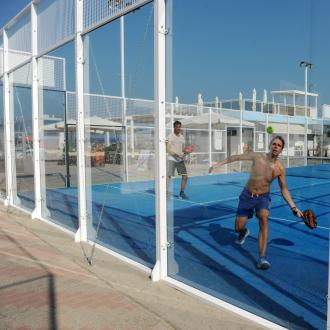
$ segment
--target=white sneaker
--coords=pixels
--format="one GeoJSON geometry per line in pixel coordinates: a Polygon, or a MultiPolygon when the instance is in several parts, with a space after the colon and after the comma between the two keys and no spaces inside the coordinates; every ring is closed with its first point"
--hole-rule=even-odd
{"type": "Polygon", "coordinates": [[[244,244],[246,239],[250,233],[249,229],[245,228],[245,230],[240,231],[236,240],[235,241],[236,244],[242,245],[244,244]]]}

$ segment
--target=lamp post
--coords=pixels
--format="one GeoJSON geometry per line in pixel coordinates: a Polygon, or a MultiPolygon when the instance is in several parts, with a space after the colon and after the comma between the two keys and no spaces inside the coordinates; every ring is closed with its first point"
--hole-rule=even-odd
{"type": "Polygon", "coordinates": [[[308,137],[307,139],[308,129],[307,110],[307,105],[308,85],[308,69],[311,69],[313,64],[306,61],[301,61],[300,63],[300,67],[304,67],[305,69],[305,126],[304,143],[305,147],[304,148],[304,163],[305,167],[307,165],[308,149],[308,137]]]}
{"type": "Polygon", "coordinates": [[[308,86],[308,69],[311,69],[313,65],[313,64],[306,61],[301,61],[300,63],[300,67],[304,67],[305,69],[305,117],[307,117],[307,104],[308,86]]]}

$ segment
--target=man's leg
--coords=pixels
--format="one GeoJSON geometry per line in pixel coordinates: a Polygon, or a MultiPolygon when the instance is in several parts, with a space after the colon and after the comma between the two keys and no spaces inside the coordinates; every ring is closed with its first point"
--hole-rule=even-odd
{"type": "Polygon", "coordinates": [[[245,240],[249,234],[249,230],[246,228],[246,224],[248,220],[248,216],[239,216],[239,214],[236,218],[235,223],[235,231],[238,232],[238,236],[235,242],[240,245],[244,244],[245,240]]]}
{"type": "Polygon", "coordinates": [[[181,187],[179,195],[180,200],[181,199],[187,199],[187,197],[184,192],[187,182],[188,179],[186,167],[184,163],[185,162],[179,162],[177,165],[178,176],[179,175],[181,175],[182,179],[181,180],[181,187]]]}
{"type": "Polygon", "coordinates": [[[168,196],[170,194],[169,187],[170,182],[171,178],[171,176],[167,176],[166,179],[166,192],[168,196]]]}
{"type": "Polygon", "coordinates": [[[184,192],[185,188],[187,183],[188,177],[187,175],[182,175],[181,186],[181,191],[184,192]]]}
{"type": "Polygon", "coordinates": [[[170,184],[171,178],[174,174],[174,162],[172,161],[168,161],[167,164],[167,172],[166,185],[166,189],[167,195],[169,198],[170,194],[170,184]]]}
{"type": "Polygon", "coordinates": [[[259,253],[259,260],[257,264],[257,267],[261,269],[267,269],[270,267],[270,263],[267,261],[266,256],[266,247],[267,249],[269,231],[268,226],[268,221],[269,211],[266,209],[262,209],[258,212],[259,224],[259,235],[258,239],[259,253]]]}
{"type": "Polygon", "coordinates": [[[259,235],[258,239],[259,253],[260,257],[264,257],[266,253],[266,247],[267,249],[269,231],[268,226],[268,221],[269,211],[265,209],[261,209],[258,214],[259,222],[259,235]]]}
{"type": "Polygon", "coordinates": [[[248,220],[248,217],[246,216],[237,216],[235,222],[235,231],[237,232],[241,232],[239,231],[245,230],[245,227],[248,220]]]}

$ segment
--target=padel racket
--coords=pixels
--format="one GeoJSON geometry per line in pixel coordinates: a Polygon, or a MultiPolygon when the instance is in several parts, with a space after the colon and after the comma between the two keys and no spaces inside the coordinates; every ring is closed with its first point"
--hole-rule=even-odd
{"type": "Polygon", "coordinates": [[[315,229],[317,226],[317,218],[313,210],[309,209],[308,209],[304,211],[303,212],[303,220],[306,226],[310,228],[311,229],[315,229]]]}

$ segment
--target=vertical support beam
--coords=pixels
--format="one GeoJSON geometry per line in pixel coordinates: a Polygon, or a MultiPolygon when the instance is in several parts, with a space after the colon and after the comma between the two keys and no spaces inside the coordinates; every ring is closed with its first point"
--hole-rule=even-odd
{"type": "Polygon", "coordinates": [[[166,84],[166,74],[165,69],[166,59],[165,48],[167,28],[166,30],[165,11],[166,9],[165,0],[154,0],[154,37],[155,43],[154,58],[155,66],[154,70],[155,74],[155,99],[156,121],[155,143],[156,149],[155,165],[156,171],[156,255],[156,263],[152,272],[151,277],[154,282],[167,277],[167,243],[166,194],[166,134],[165,112],[166,84]]]}
{"type": "Polygon", "coordinates": [[[305,148],[304,149],[304,163],[305,167],[307,165],[308,149],[308,139],[307,135],[308,131],[308,95],[308,68],[312,68],[311,67],[312,64],[307,62],[302,62],[300,63],[301,67],[303,65],[305,69],[305,93],[305,127],[304,144],[305,148]]]}
{"type": "MultiPolygon", "coordinates": [[[[330,329],[330,273],[329,269],[330,267],[328,264],[328,293],[326,297],[327,299],[327,329],[330,329]]],[[[330,255],[330,243],[329,246],[329,254],[327,255],[330,255]]]]}
{"type": "Polygon", "coordinates": [[[268,150],[269,144],[269,135],[267,131],[267,127],[269,126],[269,115],[267,112],[266,117],[265,133],[265,152],[269,151],[268,150]]]}
{"type": "MultiPolygon", "coordinates": [[[[240,125],[239,129],[240,135],[239,140],[240,138],[240,148],[239,153],[242,154],[243,154],[243,123],[243,107],[241,107],[240,110],[240,125]]],[[[239,162],[240,166],[240,173],[242,170],[242,161],[239,162]]],[[[243,102],[242,103],[243,105],[243,102]]]]}
{"type": "Polygon", "coordinates": [[[7,196],[5,201],[5,205],[13,205],[16,194],[16,171],[14,149],[14,135],[13,128],[14,130],[13,119],[13,111],[10,111],[10,100],[11,96],[10,89],[9,74],[7,73],[9,68],[9,54],[8,37],[7,32],[4,28],[3,33],[4,59],[4,105],[5,135],[5,152],[6,156],[5,160],[6,176],[6,192],[7,196]]]}
{"type": "Polygon", "coordinates": [[[39,115],[39,95],[38,90],[39,86],[38,63],[36,56],[38,52],[37,43],[38,32],[37,21],[37,5],[32,3],[31,6],[32,39],[32,107],[33,129],[33,149],[34,171],[35,204],[35,208],[32,214],[32,219],[42,217],[42,208],[45,201],[45,190],[43,195],[42,192],[42,188],[45,189],[45,184],[41,184],[42,177],[42,173],[41,168],[42,167],[41,160],[40,144],[42,137],[39,115]]]}
{"type": "Polygon", "coordinates": [[[305,118],[305,124],[304,141],[304,147],[305,145],[304,152],[304,165],[307,166],[308,148],[308,119],[306,115],[305,118]]]}
{"type": "Polygon", "coordinates": [[[124,141],[124,145],[122,147],[122,152],[124,153],[123,157],[124,161],[124,181],[128,182],[128,149],[127,145],[128,145],[127,137],[128,133],[127,126],[127,105],[125,85],[125,39],[124,20],[124,16],[120,16],[120,44],[121,66],[121,85],[122,107],[122,121],[124,128],[124,139],[121,139],[124,141]]]}
{"type": "Polygon", "coordinates": [[[171,103],[170,118],[170,127],[173,127],[174,119],[175,118],[174,115],[174,103],[171,103]]]}
{"type": "Polygon", "coordinates": [[[305,130],[304,143],[305,147],[304,152],[304,163],[305,167],[307,165],[308,149],[308,139],[307,135],[308,131],[307,110],[308,103],[307,99],[308,85],[308,67],[309,66],[305,65],[305,130]]]}
{"type": "Polygon", "coordinates": [[[76,63],[76,109],[77,126],[76,130],[77,138],[77,156],[78,178],[78,194],[79,216],[79,228],[75,236],[75,240],[76,242],[88,240],[88,224],[89,222],[87,210],[86,176],[85,161],[85,138],[84,123],[85,119],[84,112],[84,62],[83,39],[81,32],[83,29],[83,0],[76,0],[76,35],[75,39],[76,57],[75,61],[76,63]]]}
{"type": "Polygon", "coordinates": [[[308,102],[307,98],[308,88],[308,66],[309,65],[305,64],[305,97],[304,95],[305,101],[304,99],[305,107],[305,116],[306,118],[308,114],[307,112],[308,102]]]}
{"type": "Polygon", "coordinates": [[[64,158],[66,174],[65,184],[66,188],[72,187],[71,186],[71,177],[70,173],[69,154],[69,133],[67,121],[68,121],[67,114],[67,95],[66,88],[65,86],[64,99],[64,139],[65,143],[64,158]]]}
{"type": "Polygon", "coordinates": [[[209,157],[209,167],[213,166],[212,165],[212,109],[213,108],[209,107],[208,120],[208,133],[209,133],[208,137],[209,157]]]}
{"type": "Polygon", "coordinates": [[[287,157],[286,166],[287,168],[290,167],[289,155],[290,143],[290,124],[289,117],[287,114],[287,144],[286,142],[287,148],[287,157]]]}
{"type": "Polygon", "coordinates": [[[324,146],[324,120],[325,119],[321,118],[321,124],[322,122],[321,127],[321,156],[320,154],[321,160],[321,164],[323,164],[324,146]]]}

